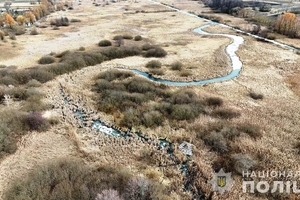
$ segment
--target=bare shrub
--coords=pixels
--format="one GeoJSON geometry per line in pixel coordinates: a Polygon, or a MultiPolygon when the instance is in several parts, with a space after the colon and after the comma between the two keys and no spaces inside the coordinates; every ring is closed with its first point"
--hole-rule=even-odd
{"type": "Polygon", "coordinates": [[[48,82],[48,81],[52,80],[55,76],[54,74],[45,70],[41,68],[42,69],[34,69],[30,70],[30,76],[31,78],[36,80],[42,83],[48,82]]]}
{"type": "Polygon", "coordinates": [[[167,54],[167,52],[163,49],[159,47],[156,47],[148,50],[147,51],[144,55],[144,57],[165,57],[167,54]]]}
{"type": "Polygon", "coordinates": [[[137,41],[141,41],[143,39],[142,36],[138,35],[134,37],[134,40],[137,41]]]}
{"type": "Polygon", "coordinates": [[[28,114],[25,120],[28,125],[30,129],[30,130],[34,130],[41,131],[46,129],[49,125],[47,122],[47,120],[43,118],[44,117],[40,114],[42,113],[36,112],[32,112],[28,114]]]}
{"type": "Polygon", "coordinates": [[[204,137],[204,140],[205,144],[211,146],[211,148],[215,151],[219,152],[220,153],[224,153],[228,151],[227,143],[225,139],[222,134],[214,132],[212,132],[204,137]]]}
{"type": "Polygon", "coordinates": [[[151,192],[152,194],[151,188],[152,190],[150,183],[145,179],[141,177],[136,177],[138,178],[131,178],[127,184],[124,195],[125,199],[130,200],[138,200],[136,199],[143,200],[147,200],[151,199],[151,192]]]}
{"type": "Polygon", "coordinates": [[[84,47],[80,47],[79,50],[80,51],[85,51],[85,48],[84,47]]]}
{"type": "Polygon", "coordinates": [[[152,60],[150,61],[146,64],[147,69],[148,68],[161,68],[161,64],[162,65],[160,61],[156,60],[152,60]]]}
{"type": "Polygon", "coordinates": [[[117,35],[113,37],[113,40],[117,40],[124,39],[122,35],[117,35]]]}
{"type": "Polygon", "coordinates": [[[150,49],[154,48],[156,47],[147,43],[143,45],[142,46],[142,50],[146,51],[150,49]]]}
{"type": "Polygon", "coordinates": [[[55,58],[54,58],[51,56],[44,56],[42,57],[38,60],[39,65],[40,64],[50,64],[55,62],[55,58]]]}
{"type": "Polygon", "coordinates": [[[112,45],[111,41],[107,40],[102,40],[97,44],[102,47],[111,46],[112,45]]]}
{"type": "Polygon", "coordinates": [[[181,104],[183,105],[176,105],[172,106],[171,116],[173,119],[180,120],[188,120],[192,119],[196,117],[191,107],[190,106],[186,104],[181,104]]]}
{"type": "Polygon", "coordinates": [[[159,126],[163,124],[164,118],[160,112],[156,111],[150,111],[145,113],[144,112],[142,119],[142,123],[147,127],[155,127],[159,126]]]}
{"type": "Polygon", "coordinates": [[[178,61],[171,64],[171,69],[174,70],[178,70],[178,71],[182,70],[183,65],[182,64],[182,63],[178,61]]]}
{"type": "Polygon", "coordinates": [[[223,104],[223,100],[221,98],[217,97],[210,97],[205,100],[205,101],[208,106],[214,106],[212,107],[222,106],[223,104]]]}

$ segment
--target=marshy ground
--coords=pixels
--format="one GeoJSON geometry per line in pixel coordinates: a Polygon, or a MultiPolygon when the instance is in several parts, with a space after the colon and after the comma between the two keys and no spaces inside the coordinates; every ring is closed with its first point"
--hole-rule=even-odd
{"type": "MultiPolygon", "coordinates": [[[[61,58],[54,56],[65,50],[76,51],[81,47],[85,47],[84,53],[108,47],[98,47],[98,42],[105,39],[114,43],[113,36],[128,34],[133,36],[142,35],[142,41],[124,40],[124,46],[136,46],[141,47],[146,44],[156,45],[164,49],[167,53],[166,57],[152,58],[144,57],[140,54],[123,58],[121,57],[83,68],[79,67],[50,78],[42,84],[32,83],[23,85],[7,79],[2,82],[23,87],[27,91],[35,85],[42,94],[41,101],[50,106],[46,107],[50,116],[58,121],[54,123],[45,132],[29,131],[18,137],[16,151],[11,154],[4,154],[0,163],[0,194],[2,195],[14,179],[24,177],[30,172],[48,161],[68,157],[75,157],[84,160],[88,165],[95,166],[109,165],[125,168],[134,174],[142,174],[152,180],[160,182],[171,191],[169,199],[191,199],[191,195],[183,190],[184,177],[166,153],[157,151],[150,146],[136,139],[124,142],[118,139],[112,139],[85,128],[78,128],[72,112],[64,103],[61,93],[61,86],[71,100],[84,109],[95,112],[96,116],[109,123],[115,123],[120,126],[129,126],[123,120],[127,110],[122,110],[122,105],[113,105],[114,110],[106,110],[99,106],[99,96],[103,91],[94,90],[100,74],[107,73],[113,68],[137,69],[151,73],[151,68],[145,66],[150,60],[158,60],[161,64],[159,77],[171,80],[199,80],[224,75],[230,72],[230,63],[224,52],[225,46],[231,42],[228,38],[196,35],[192,30],[205,24],[206,22],[173,11],[145,0],[137,2],[124,1],[97,7],[90,1],[84,1],[74,6],[74,10],[60,11],[52,14],[47,18],[64,17],[80,19],[81,21],[53,31],[46,20],[47,28],[38,28],[39,35],[35,36],[27,34],[18,36],[16,41],[0,42],[0,62],[9,69],[20,71],[39,65],[38,59],[53,52],[56,65],[61,58]],[[174,62],[182,63],[180,70],[171,70],[174,62]],[[164,164],[171,166],[167,168],[160,166],[164,164]]],[[[300,128],[299,73],[299,55],[271,44],[258,41],[248,36],[242,35],[216,25],[206,30],[215,33],[227,33],[241,35],[246,40],[237,52],[243,64],[241,74],[233,80],[201,86],[176,87],[166,86],[165,94],[157,95],[153,89],[148,100],[142,101],[135,108],[144,113],[143,107],[149,107],[161,104],[174,103],[172,95],[182,92],[182,101],[189,105],[197,102],[203,110],[190,118],[172,118],[172,111],[157,115],[167,118],[161,123],[149,126],[142,123],[130,124],[133,130],[141,130],[144,134],[154,137],[166,138],[177,145],[184,141],[191,142],[194,146],[189,168],[193,173],[193,177],[189,181],[197,188],[201,188],[207,197],[211,195],[215,199],[297,199],[293,194],[279,197],[269,194],[258,196],[242,193],[242,178],[237,163],[249,162],[252,169],[262,170],[295,171],[299,170],[299,132],[300,128]],[[212,173],[221,168],[231,171],[235,182],[230,192],[220,195],[211,191],[211,185],[206,181],[212,179],[212,173]],[[222,100],[216,103],[210,98],[222,100]],[[189,95],[181,91],[190,91],[189,95]]],[[[183,9],[194,12],[207,11],[203,6],[194,1],[162,1],[183,9]]],[[[31,109],[22,101],[16,101],[21,97],[15,97],[8,108],[3,102],[0,106],[2,119],[6,118],[7,109],[27,111],[31,109]]],[[[107,89],[118,91],[123,88],[125,92],[131,78],[124,80],[116,80],[105,82],[107,89]]],[[[240,25],[246,22],[231,16],[217,14],[227,20],[240,25]]],[[[175,148],[175,156],[178,161],[185,161],[185,156],[175,148]]],[[[2,84],[1,91],[9,91],[13,94],[19,93],[2,84]]],[[[140,77],[133,75],[144,84],[152,84],[140,77]]],[[[137,92],[136,97],[147,98],[137,92]]],[[[30,96],[39,96],[31,91],[30,96]]],[[[47,65],[40,65],[44,70],[47,65]]]]}

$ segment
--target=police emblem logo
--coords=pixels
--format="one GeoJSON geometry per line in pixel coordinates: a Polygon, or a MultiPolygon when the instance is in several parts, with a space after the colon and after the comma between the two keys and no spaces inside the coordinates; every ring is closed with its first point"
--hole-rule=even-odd
{"type": "Polygon", "coordinates": [[[218,176],[217,178],[217,182],[219,187],[224,187],[226,184],[226,176],[218,176]]]}
{"type": "Polygon", "coordinates": [[[226,191],[229,191],[234,182],[232,178],[231,177],[231,173],[225,173],[222,168],[218,173],[214,173],[213,176],[213,177],[209,182],[212,186],[213,191],[217,191],[221,194],[222,194],[226,191]]]}

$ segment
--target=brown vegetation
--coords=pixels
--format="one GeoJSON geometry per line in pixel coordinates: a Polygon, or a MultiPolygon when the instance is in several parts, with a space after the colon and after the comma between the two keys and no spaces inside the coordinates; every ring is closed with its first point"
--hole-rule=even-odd
{"type": "Polygon", "coordinates": [[[26,198],[31,199],[93,199],[106,199],[113,194],[103,191],[111,191],[112,187],[119,194],[126,199],[143,199],[147,200],[162,199],[166,192],[161,184],[155,183],[141,177],[134,177],[124,169],[117,169],[120,167],[107,166],[101,167],[92,167],[88,166],[78,159],[62,159],[49,163],[47,163],[43,166],[34,170],[24,179],[16,179],[11,185],[5,194],[5,199],[22,199],[26,198]]]}

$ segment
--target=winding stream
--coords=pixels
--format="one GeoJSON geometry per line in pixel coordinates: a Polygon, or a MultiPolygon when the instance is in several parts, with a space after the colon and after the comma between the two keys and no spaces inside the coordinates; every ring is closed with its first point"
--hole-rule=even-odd
{"type": "Polygon", "coordinates": [[[284,44],[280,43],[276,41],[265,38],[234,28],[230,26],[209,20],[188,12],[152,0],[148,0],[154,4],[158,4],[160,5],[192,17],[195,17],[202,20],[206,21],[210,23],[194,29],[193,31],[197,33],[202,35],[221,36],[227,37],[232,39],[234,41],[225,48],[226,53],[230,59],[232,67],[232,72],[227,75],[219,77],[203,80],[186,82],[184,81],[173,81],[154,77],[149,73],[134,69],[132,71],[153,81],[156,82],[174,86],[202,85],[230,80],[238,76],[242,68],[242,63],[238,56],[237,57],[236,52],[240,45],[244,43],[243,37],[229,34],[216,34],[203,31],[206,27],[217,24],[222,26],[233,30],[237,32],[242,33],[255,38],[258,39],[275,44],[276,45],[295,52],[300,52],[300,50],[291,46],[284,44]]]}

